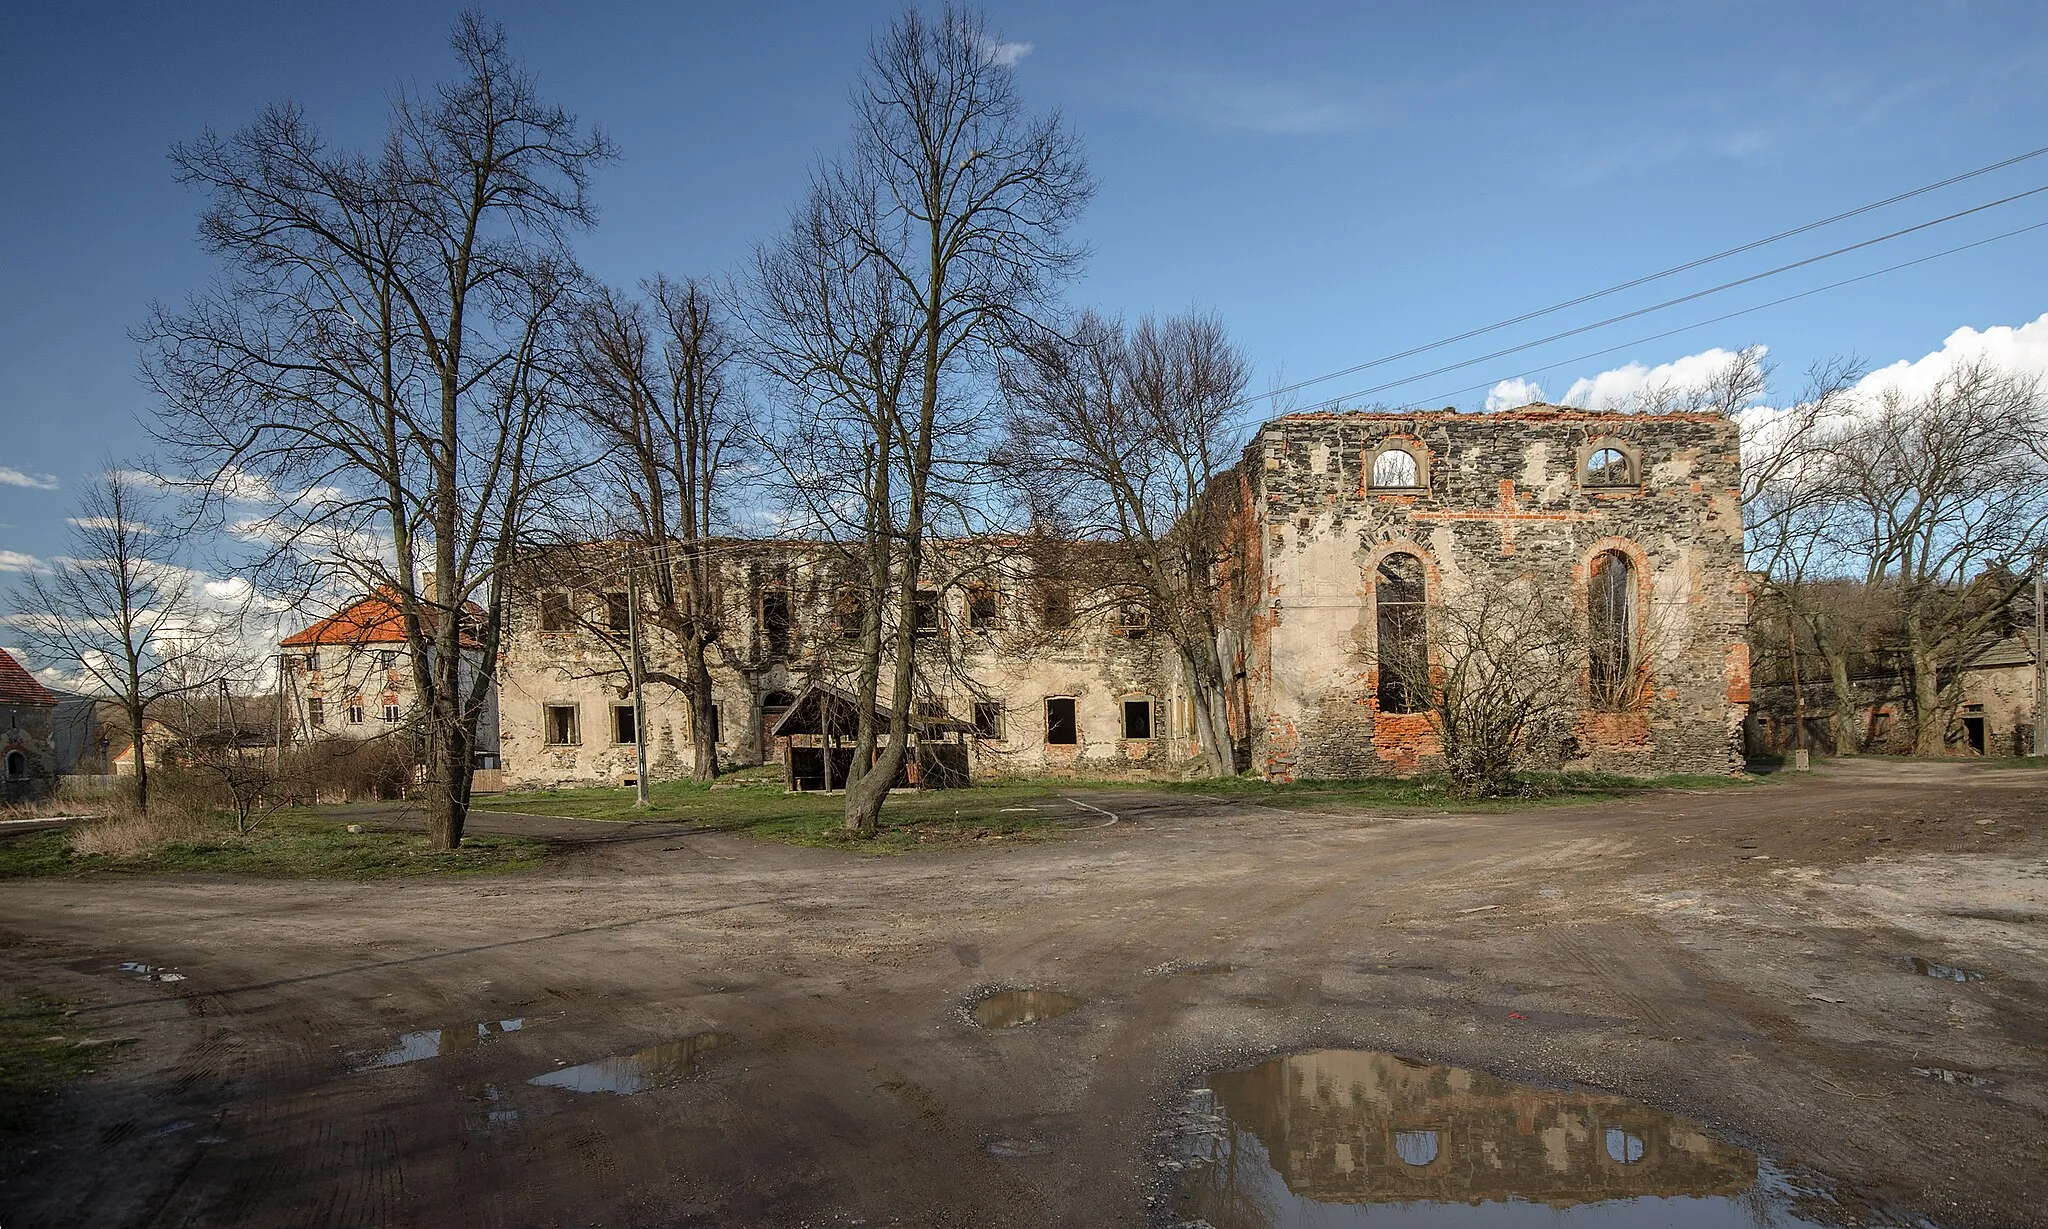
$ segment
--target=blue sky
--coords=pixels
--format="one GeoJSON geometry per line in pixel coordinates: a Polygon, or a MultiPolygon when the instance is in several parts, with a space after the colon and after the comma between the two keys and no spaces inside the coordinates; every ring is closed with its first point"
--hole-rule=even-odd
{"type": "MultiPolygon", "coordinates": [[[[1197,3],[992,5],[988,13],[1005,38],[1030,45],[1017,70],[1030,104],[1060,109],[1082,138],[1101,188],[1082,225],[1094,253],[1073,298],[1118,313],[1214,308],[1250,352],[1259,389],[1336,369],[1706,254],[2048,143],[2048,4],[1957,2],[1538,4],[1197,3]]],[[[7,5],[0,25],[0,561],[60,551],[65,513],[98,460],[147,448],[136,419],[150,411],[129,333],[152,299],[175,301],[210,275],[194,237],[200,198],[173,182],[165,150],[210,126],[231,130],[275,98],[297,98],[337,143],[374,142],[392,86],[448,76],[448,3],[7,5]]],[[[625,156],[597,182],[602,224],[578,243],[587,268],[612,281],[730,269],[780,222],[813,159],[838,149],[848,128],[847,90],[870,35],[897,11],[885,3],[562,5],[488,5],[550,95],[612,133],[625,156]]],[[[1879,364],[1928,355],[1957,329],[2023,325],[2048,311],[2048,229],[1539,376],[1551,396],[1603,370],[1762,341],[1788,373],[1825,354],[1851,351],[1879,364]]],[[[1456,390],[2048,218],[2047,194],[1684,308],[1373,396],[1480,407],[1486,392],[1456,390]]],[[[2048,157],[1657,286],[1300,394],[1309,404],[2048,182],[2048,157]]]]}

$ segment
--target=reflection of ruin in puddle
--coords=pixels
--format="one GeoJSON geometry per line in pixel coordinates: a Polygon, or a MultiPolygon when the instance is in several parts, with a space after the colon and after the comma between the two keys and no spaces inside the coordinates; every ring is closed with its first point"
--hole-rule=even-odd
{"type": "Polygon", "coordinates": [[[120,966],[123,971],[138,975],[151,982],[177,982],[186,980],[186,976],[159,966],[153,966],[142,962],[127,961],[120,966]]]}
{"type": "Polygon", "coordinates": [[[380,1055],[361,1066],[358,1070],[391,1067],[448,1055],[476,1048],[482,1042],[496,1035],[522,1031],[527,1023],[523,1017],[418,1031],[399,1035],[397,1047],[380,1055]]]}
{"type": "Polygon", "coordinates": [[[994,993],[974,1003],[971,1012],[976,1023],[985,1029],[1007,1029],[1054,1018],[1068,1013],[1082,1006],[1084,1001],[1058,992],[1042,990],[1023,990],[994,993]]]}
{"type": "Polygon", "coordinates": [[[505,1103],[498,1088],[491,1084],[470,1084],[463,1087],[465,1097],[477,1106],[478,1111],[470,1116],[469,1123],[471,1129],[485,1132],[507,1128],[517,1124],[519,1112],[505,1103]]]}
{"type": "Polygon", "coordinates": [[[528,1083],[588,1093],[604,1092],[630,1096],[690,1077],[694,1071],[699,1054],[734,1042],[734,1036],[713,1032],[704,1032],[622,1056],[595,1061],[532,1078],[528,1083]]]}
{"type": "Polygon", "coordinates": [[[1479,1073],[1360,1051],[1327,1051],[1277,1058],[1253,1068],[1217,1074],[1193,1094],[1177,1130],[1170,1168],[1181,1171],[1173,1222],[1236,1229],[1358,1225],[1658,1225],[1770,1227],[1808,1225],[1788,1209],[1795,1190],[1779,1171],[1746,1150],[1716,1141],[1690,1122],[1617,1097],[1520,1086],[1479,1073]]]}
{"type": "Polygon", "coordinates": [[[1966,982],[1982,980],[1985,975],[1980,972],[1946,964],[1932,962],[1920,957],[1906,957],[1905,964],[1914,972],[1927,977],[1958,982],[1966,982]]]}

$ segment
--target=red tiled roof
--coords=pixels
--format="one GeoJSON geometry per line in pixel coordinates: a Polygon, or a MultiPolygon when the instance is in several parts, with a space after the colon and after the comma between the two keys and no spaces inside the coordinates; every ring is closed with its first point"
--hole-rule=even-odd
{"type": "Polygon", "coordinates": [[[0,649],[0,704],[25,704],[55,706],[58,702],[57,698],[12,657],[0,649]]]}
{"type": "MultiPolygon", "coordinates": [[[[376,593],[360,599],[341,611],[281,640],[280,647],[290,648],[326,645],[357,646],[375,644],[404,644],[405,636],[402,611],[397,592],[389,587],[380,587],[376,593]]],[[[473,619],[482,617],[482,609],[473,603],[465,603],[465,614],[473,619]]],[[[465,632],[462,647],[477,648],[481,645],[465,632]]]]}

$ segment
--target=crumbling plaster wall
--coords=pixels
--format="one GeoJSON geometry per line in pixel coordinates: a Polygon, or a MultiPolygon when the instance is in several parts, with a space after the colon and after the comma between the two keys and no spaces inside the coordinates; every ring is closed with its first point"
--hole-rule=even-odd
{"type": "Polygon", "coordinates": [[[1258,620],[1254,708],[1265,718],[1255,746],[1254,764],[1275,779],[1343,778],[1431,769],[1441,752],[1425,714],[1380,714],[1375,701],[1373,576],[1382,557],[1404,549],[1423,559],[1431,605],[1518,581],[1569,588],[1582,618],[1590,566],[1602,551],[1619,550],[1637,564],[1642,651],[1650,672],[1646,701],[1635,712],[1582,712],[1569,767],[1638,774],[1732,770],[1739,764],[1738,731],[1748,688],[1737,435],[1734,425],[1712,415],[1620,415],[1534,407],[1505,413],[1328,414],[1288,416],[1266,424],[1247,454],[1260,485],[1257,502],[1266,587],[1258,620]],[[1606,445],[1632,456],[1641,485],[1601,489],[1581,481],[1587,456],[1606,445]],[[1368,480],[1373,458],[1392,442],[1416,457],[1420,486],[1402,490],[1375,489],[1368,480]]]}

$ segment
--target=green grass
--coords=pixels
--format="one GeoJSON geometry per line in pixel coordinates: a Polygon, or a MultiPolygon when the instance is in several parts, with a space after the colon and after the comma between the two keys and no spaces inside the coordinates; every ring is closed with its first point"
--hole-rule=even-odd
{"type": "Polygon", "coordinates": [[[311,811],[287,811],[262,821],[250,835],[237,835],[226,818],[215,818],[196,836],[166,841],[144,852],[126,856],[74,853],[69,829],[49,830],[0,840],[0,878],[112,874],[204,872],[292,878],[340,878],[495,873],[526,870],[539,865],[549,851],[545,841],[499,836],[467,836],[458,851],[432,851],[423,833],[366,826],[362,833],[348,833],[345,821],[323,818],[311,811]]]}
{"type": "Polygon", "coordinates": [[[475,809],[598,820],[675,822],[802,845],[887,853],[992,840],[1040,838],[1090,816],[1060,796],[1074,790],[1157,790],[1305,809],[1458,809],[1501,810],[1620,799],[1663,788],[1733,788],[1756,783],[1752,777],[1692,775],[1644,779],[1594,774],[1529,774],[1519,779],[1522,792],[1512,797],[1478,800],[1460,797],[1443,776],[1274,784],[1251,778],[1188,781],[1045,779],[978,784],[965,789],[893,793],[884,805],[877,837],[872,842],[847,837],[843,830],[843,799],[840,795],[784,793],[773,768],[741,770],[720,781],[750,783],[717,789],[687,782],[666,782],[650,786],[650,806],[638,809],[632,789],[568,789],[498,794],[476,799],[475,809]]]}
{"type": "Polygon", "coordinates": [[[601,820],[671,822],[736,832],[786,843],[878,853],[1040,837],[1090,815],[1059,797],[1062,790],[1099,783],[1039,781],[983,784],[963,789],[892,793],[884,805],[877,836],[871,841],[847,837],[843,829],[843,795],[784,792],[780,786],[779,767],[745,769],[721,778],[719,789],[684,781],[650,785],[650,806],[637,809],[633,789],[574,789],[495,794],[475,799],[473,809],[601,820]]]}
{"type": "Polygon", "coordinates": [[[110,1047],[107,1043],[88,1044],[74,1019],[64,1016],[64,1003],[35,991],[0,995],[0,1140],[22,1140],[33,1136],[45,1111],[45,1104],[65,1084],[90,1072],[95,1061],[104,1056],[110,1047]]]}

